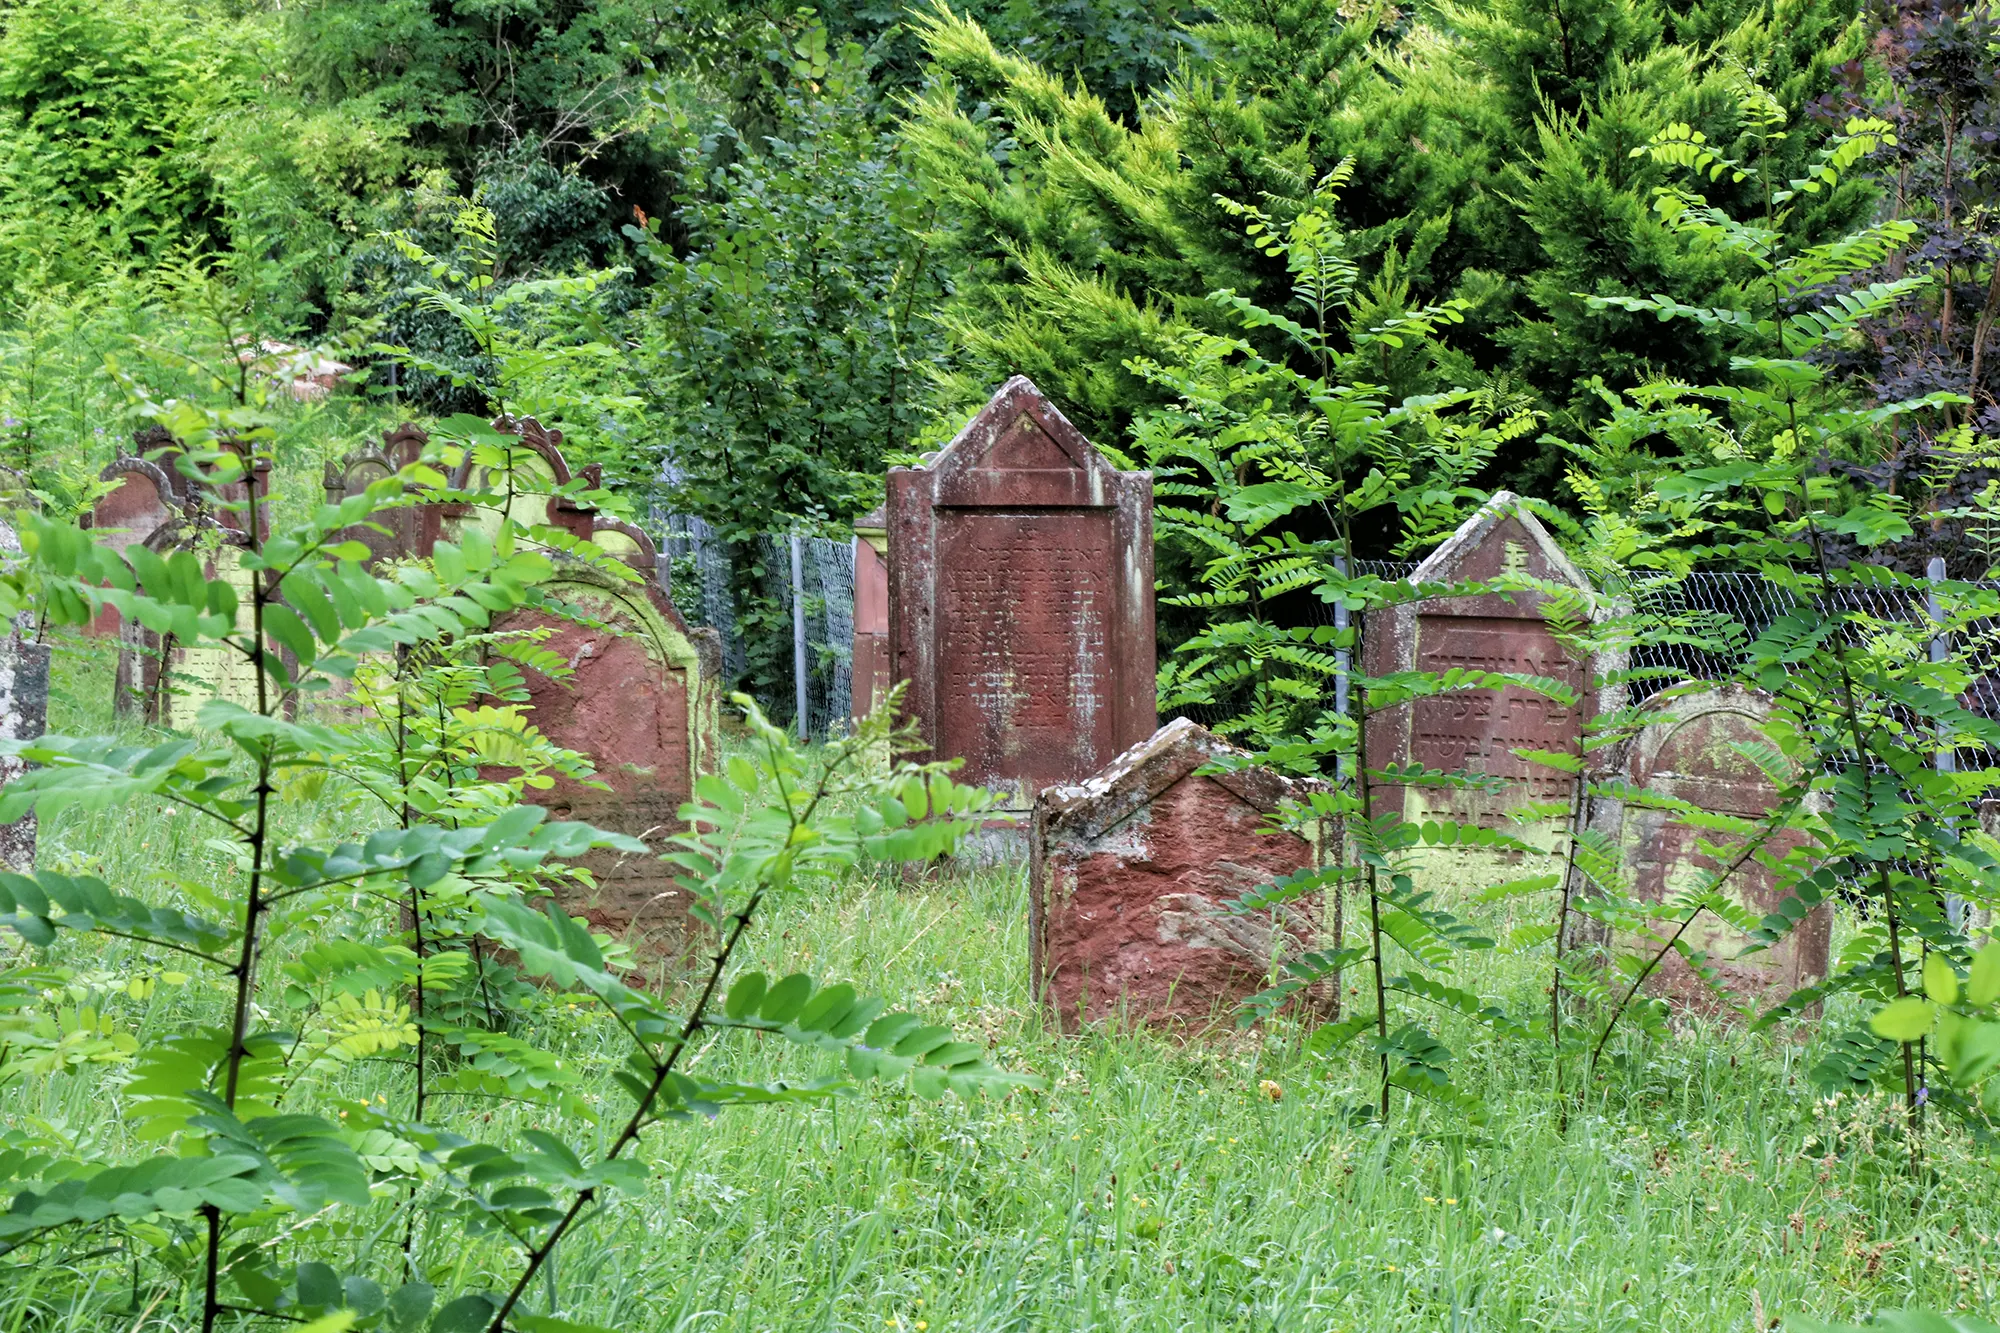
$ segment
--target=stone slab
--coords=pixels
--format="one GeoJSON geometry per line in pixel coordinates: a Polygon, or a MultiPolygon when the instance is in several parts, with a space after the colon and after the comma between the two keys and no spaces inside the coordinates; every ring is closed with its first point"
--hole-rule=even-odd
{"type": "MultiPolygon", "coordinates": [[[[1758,820],[1768,814],[1779,799],[1777,786],[1737,745],[1769,744],[1765,730],[1773,701],[1761,691],[1733,685],[1673,699],[1662,707],[1662,716],[1641,731],[1632,745],[1626,778],[1633,786],[1688,802],[1708,812],[1758,820]]],[[[1832,908],[1822,903],[1779,946],[1749,954],[1747,938],[1711,914],[1703,914],[1682,938],[1707,954],[1730,1000],[1763,1006],[1826,977],[1830,955],[1832,908]]],[[[1650,902],[1665,901],[1721,866],[1699,844],[1726,842],[1725,836],[1693,829],[1669,812],[1626,806],[1620,848],[1637,897],[1650,902]]],[[[1648,981],[1648,988],[1681,1008],[1708,1012],[1720,1008],[1715,992],[1677,954],[1669,953],[1648,981]]],[[[1787,895],[1767,868],[1753,858],[1739,867],[1723,887],[1728,894],[1760,917],[1774,912],[1787,895]]],[[[1772,856],[1781,857],[1805,842],[1804,835],[1787,831],[1766,845],[1772,856]]]]}
{"type": "MultiPolygon", "coordinates": [[[[1366,737],[1370,769],[1413,762],[1448,771],[1464,770],[1505,780],[1497,791],[1448,790],[1381,783],[1374,790],[1374,812],[1398,811],[1406,821],[1445,820],[1504,830],[1536,845],[1554,847],[1563,834],[1562,820],[1515,823],[1506,812],[1530,801],[1570,803],[1574,778],[1518,757],[1521,748],[1578,755],[1589,719],[1622,704],[1622,689],[1594,683],[1623,667],[1622,655],[1605,654],[1592,661],[1579,661],[1548,626],[1549,594],[1537,591],[1491,592],[1413,602],[1369,614],[1361,653],[1365,675],[1378,676],[1404,671],[1442,672],[1455,668],[1536,675],[1561,681],[1578,693],[1574,708],[1522,687],[1450,692],[1380,711],[1369,718],[1366,737]]],[[[1500,491],[1411,574],[1411,584],[1490,583],[1513,576],[1573,587],[1595,598],[1589,583],[1519,497],[1500,491]]],[[[1452,849],[1420,852],[1416,861],[1420,888],[1444,893],[1479,888],[1521,873],[1520,852],[1452,849]]]]}
{"type": "Polygon", "coordinates": [[[868,716],[887,695],[892,683],[889,643],[889,591],[886,516],[880,507],[855,522],[853,635],[851,661],[851,715],[857,721],[868,716]]]}
{"type": "Polygon", "coordinates": [[[1117,472],[1024,376],[1011,379],[956,438],[922,467],[890,470],[887,502],[889,679],[909,681],[902,709],[936,757],[964,759],[960,779],[996,790],[999,809],[1025,816],[1041,787],[1084,778],[1156,729],[1150,475],[1117,472]]]}
{"type": "MultiPolygon", "coordinates": [[[[1337,944],[1341,924],[1339,899],[1323,896],[1270,913],[1228,915],[1220,905],[1287,874],[1314,867],[1334,840],[1316,823],[1311,836],[1273,831],[1270,816],[1311,786],[1258,767],[1210,776],[1197,771],[1219,757],[1240,753],[1184,717],[1171,722],[1081,784],[1047,787],[1036,799],[1031,828],[1031,975],[1036,995],[1063,1027],[1112,1019],[1193,1029],[1233,1023],[1237,1006],[1266,986],[1278,957],[1337,944]]],[[[1337,980],[1325,1002],[1338,1003],[1337,980]]]]}
{"type": "MultiPolygon", "coordinates": [[[[0,739],[22,741],[40,738],[46,728],[52,647],[32,639],[32,618],[24,614],[0,636],[0,739]]],[[[23,874],[34,870],[37,839],[37,818],[32,812],[15,822],[0,825],[0,867],[23,874]]],[[[21,555],[20,543],[12,526],[0,519],[0,558],[12,561],[21,555]]],[[[0,788],[25,771],[26,763],[17,757],[0,755],[0,788]]]]}

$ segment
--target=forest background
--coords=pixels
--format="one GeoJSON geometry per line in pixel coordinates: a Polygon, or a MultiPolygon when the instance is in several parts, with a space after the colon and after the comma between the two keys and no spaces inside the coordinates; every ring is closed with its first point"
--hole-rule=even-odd
{"type": "MultiPolygon", "coordinates": [[[[139,380],[150,397],[244,398],[263,389],[244,347],[307,347],[353,365],[352,392],[285,420],[282,446],[307,465],[352,446],[358,421],[505,411],[538,413],[635,506],[701,516],[732,541],[746,629],[775,616],[752,533],[836,530],[878,501],[884,467],[939,444],[1008,373],[1027,372],[1100,444],[1126,450],[1177,393],[1146,365],[1180,365],[1200,335],[1241,335],[1228,294],[1279,310],[1292,298],[1287,256],[1244,231],[1241,205],[1294,217],[1325,173],[1347,160],[1354,175],[1337,210],[1351,330],[1440,304],[1455,312],[1442,331],[1379,351],[1375,377],[1396,394],[1467,388],[1511,428],[1463,465],[1439,522],[1503,485],[1567,508],[1644,505],[1652,477],[1688,461],[1671,430],[1619,430],[1619,393],[1652,381],[1703,384],[1727,376],[1733,331],[1590,306],[1588,297],[1664,297],[1698,307],[1737,305],[1740,280],[1720,256],[1685,244],[1652,205],[1671,168],[1634,151],[1677,122],[1783,178],[1807,160],[1821,125],[1863,107],[1899,125],[1901,146],[1787,215],[1787,233],[1815,242],[1882,215],[1915,219],[1923,231],[1888,267],[1942,278],[1828,357],[1861,401],[1974,389],[1983,420],[1996,371],[1982,353],[2000,289],[1987,280],[1993,64],[1985,22],[1936,5],[1870,9],[1854,0],[1512,0],[1403,7],[1322,0],[1071,0],[905,9],[902,5],[370,0],[28,0],[0,10],[0,449],[60,509],[82,506],[95,471],[126,445],[139,380]],[[456,294],[493,313],[495,342],[438,299],[456,294]],[[491,211],[491,234],[464,225],[468,199],[491,211]]],[[[1914,430],[1872,456],[1830,460],[1864,484],[1921,497],[1929,437],[1914,430]]],[[[750,659],[750,686],[780,701],[785,649],[777,632],[750,659]]],[[[1897,558],[1943,553],[1968,574],[1963,525],[1938,525],[1897,558]]],[[[1261,353],[1310,372],[1309,358],[1270,329],[1248,335],[1261,353]]],[[[1359,534],[1366,555],[1386,555],[1409,534],[1394,524],[1359,534]]],[[[1721,181],[1716,204],[1753,210],[1752,187],[1721,181]]]]}

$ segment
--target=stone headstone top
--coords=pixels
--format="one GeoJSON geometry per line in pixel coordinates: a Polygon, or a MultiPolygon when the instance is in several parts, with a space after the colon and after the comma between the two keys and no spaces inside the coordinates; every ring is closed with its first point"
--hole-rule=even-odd
{"type": "MultiPolygon", "coordinates": [[[[1624,776],[1630,786],[1686,802],[1706,812],[1758,821],[1777,805],[1780,786],[1745,749],[1771,748],[1766,730],[1774,703],[1765,692],[1732,684],[1668,698],[1634,740],[1624,776]]],[[[1765,1003],[1826,977],[1830,961],[1831,911],[1824,902],[1804,917],[1778,945],[1752,951],[1751,941],[1711,914],[1701,916],[1683,933],[1682,943],[1705,953],[1727,1000],[1739,1005],[1765,1003]]],[[[1622,858],[1640,900],[1663,903],[1697,885],[1705,874],[1723,868],[1705,846],[1730,844],[1728,835],[1690,827],[1671,812],[1631,804],[1624,808],[1620,841],[1622,858]]],[[[1774,915],[1789,895],[1763,860],[1754,858],[1741,863],[1719,889],[1758,917],[1774,915]]],[[[1649,979],[1649,988],[1687,1010],[1719,1009],[1717,994],[1675,953],[1669,953],[1649,979]]],[[[1763,842],[1764,853],[1780,858],[1808,841],[1798,830],[1785,829],[1763,842]]]]}
{"type": "MultiPolygon", "coordinates": [[[[1245,753],[1189,719],[1174,718],[1145,740],[1123,752],[1083,782],[1049,787],[1040,794],[1038,807],[1045,810],[1051,828],[1089,838],[1098,837],[1138,812],[1172,785],[1223,756],[1245,757],[1245,753]]],[[[1272,815],[1312,786],[1266,768],[1253,766],[1208,774],[1207,778],[1233,793],[1248,806],[1272,815]]]]}
{"type": "MultiPolygon", "coordinates": [[[[1505,781],[1482,791],[1384,785],[1376,789],[1376,813],[1394,809],[1410,822],[1437,819],[1501,828],[1540,840],[1559,836],[1555,820],[1515,829],[1507,813],[1530,800],[1566,803],[1574,793],[1574,777],[1520,756],[1522,749],[1579,755],[1589,718],[1622,702],[1622,688],[1599,683],[1623,667],[1622,656],[1604,652],[1582,661],[1550,627],[1556,601],[1572,589],[1579,599],[1563,613],[1581,618],[1604,614],[1595,591],[1523,500],[1500,491],[1410,575],[1411,584],[1482,584],[1485,590],[1433,597],[1370,613],[1362,652],[1366,675],[1463,669],[1553,679],[1576,693],[1574,704],[1511,683],[1501,690],[1459,690],[1426,697],[1375,713],[1367,724],[1369,766],[1417,763],[1434,770],[1475,773],[1505,781]]],[[[1520,853],[1455,852],[1426,855],[1438,887],[1482,884],[1499,861],[1510,864],[1520,853]]]]}

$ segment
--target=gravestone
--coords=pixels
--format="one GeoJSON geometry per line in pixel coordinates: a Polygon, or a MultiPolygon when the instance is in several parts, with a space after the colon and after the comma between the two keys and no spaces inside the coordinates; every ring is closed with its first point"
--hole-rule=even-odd
{"type": "MultiPolygon", "coordinates": [[[[1067,1026],[1119,1017],[1146,1023],[1196,1027],[1231,1023],[1239,1003],[1267,986],[1276,959],[1337,944],[1341,929],[1339,898],[1324,894],[1261,913],[1234,915],[1221,905],[1288,874],[1315,867],[1334,839],[1316,822],[1311,837],[1271,830],[1270,815],[1306,793],[1309,785],[1257,767],[1210,775],[1196,771],[1221,756],[1241,754],[1191,720],[1177,718],[1080,784],[1048,787],[1035,800],[1030,841],[1031,982],[1057,1022],[1067,1026]]],[[[1324,1002],[1338,1003],[1338,979],[1328,983],[1324,1002]]]]}
{"type": "MultiPolygon", "coordinates": [[[[1515,751],[1533,749],[1577,755],[1590,717],[1620,705],[1620,690],[1595,691],[1593,681],[1622,668],[1622,654],[1581,662],[1560,642],[1548,623],[1550,595],[1540,591],[1493,592],[1420,600],[1368,614],[1363,645],[1364,674],[1376,677],[1406,670],[1439,673],[1457,668],[1555,678],[1577,692],[1579,704],[1567,705],[1522,687],[1447,692],[1376,712],[1367,722],[1369,768],[1418,763],[1430,769],[1482,774],[1500,781],[1488,790],[1380,784],[1374,788],[1374,815],[1397,810],[1406,821],[1442,820],[1503,830],[1535,845],[1554,847],[1564,821],[1552,818],[1517,825],[1506,812],[1529,801],[1569,804],[1574,794],[1572,776],[1521,758],[1515,751]]],[[[1518,576],[1590,592],[1590,585],[1528,508],[1514,495],[1500,491],[1410,575],[1411,584],[1482,583],[1518,576]]],[[[1490,849],[1426,848],[1414,854],[1422,890],[1477,889],[1522,873],[1523,853],[1490,849]]]]}
{"type": "MultiPolygon", "coordinates": [[[[540,585],[545,594],[597,623],[585,624],[530,607],[497,617],[493,630],[547,629],[543,646],[563,658],[574,674],[564,682],[526,672],[532,724],[556,744],[589,755],[603,791],[563,777],[534,797],[558,819],[575,819],[642,838],[658,852],[682,827],[678,810],[691,796],[695,773],[714,769],[720,751],[720,645],[713,632],[690,631],[670,599],[664,565],[644,531],[602,515],[576,499],[539,494],[514,496],[510,510],[520,522],[549,522],[589,540],[639,573],[638,582],[627,582],[558,552],[556,577],[540,585]]],[[[630,942],[638,953],[656,959],[680,953],[687,943],[686,895],[658,855],[635,856],[598,848],[578,861],[598,882],[589,899],[563,902],[565,909],[630,942]]],[[[560,450],[560,436],[529,419],[517,425],[526,452],[515,464],[558,486],[581,474],[594,487],[595,468],[573,475],[560,450]]],[[[505,491],[505,478],[462,467],[454,487],[505,491]]],[[[497,524],[497,513],[481,508],[462,521],[497,524]]]]}
{"type": "Polygon", "coordinates": [[[886,696],[894,682],[890,672],[889,637],[889,591],[885,510],[879,507],[854,523],[854,601],[851,664],[851,716],[857,721],[867,717],[886,696]]]}
{"type": "MultiPolygon", "coordinates": [[[[32,640],[33,621],[25,612],[9,625],[0,641],[0,739],[20,741],[41,737],[46,725],[52,651],[50,645],[32,640]]],[[[26,874],[34,869],[37,834],[37,818],[32,812],[11,824],[0,824],[0,868],[26,874]]],[[[11,563],[21,556],[21,546],[12,525],[0,519],[0,562],[11,563]]],[[[26,763],[17,757],[0,755],[0,788],[25,771],[26,763]]]]}
{"type": "MultiPolygon", "coordinates": [[[[82,524],[99,543],[121,550],[137,543],[164,557],[186,549],[200,554],[205,578],[226,578],[237,586],[240,626],[250,621],[251,576],[241,568],[240,553],[248,544],[248,502],[254,486],[261,523],[269,524],[270,467],[267,462],[246,470],[241,479],[212,487],[213,495],[177,469],[178,444],[157,425],[134,432],[134,445],[143,454],[117,458],[100,472],[100,480],[117,483],[82,524]]],[[[213,693],[251,707],[256,701],[256,671],[241,655],[211,646],[190,648],[136,624],[124,624],[115,609],[105,608],[94,619],[87,632],[120,641],[114,680],[114,709],[152,724],[181,728],[192,727],[201,704],[213,693]]],[[[249,446],[224,441],[242,456],[249,446]]]]}
{"type": "MultiPolygon", "coordinates": [[[[1689,803],[1705,811],[1757,821],[1769,814],[1778,800],[1778,787],[1738,745],[1770,746],[1764,729],[1771,712],[1771,698],[1760,691],[1732,685],[1674,699],[1663,706],[1663,716],[1640,731],[1632,746],[1625,778],[1632,786],[1689,803]]],[[[1711,913],[1701,914],[1681,939],[1705,954],[1731,1000],[1763,1005],[1825,977],[1829,963],[1832,905],[1823,903],[1807,915],[1778,946],[1749,954],[1750,940],[1711,913]]],[[[1650,902],[1664,902],[1722,866],[1700,843],[1728,844],[1727,835],[1694,829],[1667,812],[1626,805],[1620,847],[1636,896],[1650,902]]],[[[1717,995],[1677,953],[1668,953],[1648,981],[1648,989],[1687,1009],[1717,1009],[1717,995]]],[[[1744,861],[1721,887],[1726,894],[1761,918],[1775,912],[1787,896],[1768,868],[1754,858],[1744,861]]],[[[1805,834],[1787,829],[1763,845],[1778,859],[1806,842],[1805,834]]]]}
{"type": "Polygon", "coordinates": [[[1040,788],[1085,777],[1156,729],[1150,476],[1116,471],[1028,379],[1010,379],[960,434],[921,468],[895,468],[888,473],[889,678],[910,683],[902,707],[935,757],[964,759],[959,779],[996,790],[999,809],[1025,816],[1040,788]]]}
{"type": "MultiPolygon", "coordinates": [[[[155,461],[124,455],[102,469],[99,481],[117,483],[79,522],[99,545],[119,549],[138,543],[163,554],[177,547],[194,524],[199,505],[191,498],[186,480],[155,461]]],[[[87,632],[98,637],[114,637],[120,634],[120,615],[114,608],[104,607],[88,626],[87,632]]]]}
{"type": "MultiPolygon", "coordinates": [[[[383,433],[381,447],[363,448],[325,465],[322,478],[326,504],[337,505],[366,491],[370,485],[390,477],[421,458],[428,441],[427,433],[414,424],[405,423],[383,433]]],[[[428,558],[440,534],[444,504],[414,503],[377,511],[368,522],[348,529],[342,536],[366,544],[371,554],[368,564],[371,569],[384,562],[428,558]]]]}
{"type": "Polygon", "coordinates": [[[499,417],[491,423],[496,432],[516,437],[506,469],[478,460],[470,450],[450,478],[452,490],[485,495],[484,503],[446,507],[446,536],[453,536],[459,523],[476,523],[497,534],[502,512],[526,528],[544,524],[564,529],[581,538],[590,538],[597,512],[586,502],[574,496],[549,493],[579,480],[586,490],[601,486],[601,467],[593,463],[574,473],[561,450],[563,432],[543,426],[537,419],[499,417]]]}

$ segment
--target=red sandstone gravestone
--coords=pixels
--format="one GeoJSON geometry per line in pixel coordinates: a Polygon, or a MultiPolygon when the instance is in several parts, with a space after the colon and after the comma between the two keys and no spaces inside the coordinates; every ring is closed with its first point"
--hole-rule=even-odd
{"type": "Polygon", "coordinates": [[[1231,1022],[1239,1003],[1267,986],[1276,959],[1338,943],[1339,901],[1300,901],[1273,912],[1233,915],[1221,905],[1286,875],[1316,866],[1331,836],[1316,823],[1312,839],[1293,832],[1271,832],[1270,816],[1308,787],[1261,767],[1207,776],[1196,771],[1220,756],[1240,753],[1184,717],[1176,719],[1081,784],[1050,787],[1036,798],[1031,833],[1031,975],[1036,992],[1059,1022],[1068,1026],[1122,1016],[1140,1022],[1193,1026],[1231,1022]]]}
{"type": "MultiPolygon", "coordinates": [[[[1592,683],[1621,664],[1607,659],[1581,663],[1559,641],[1547,622],[1550,595],[1540,591],[1494,592],[1425,600],[1369,613],[1363,647],[1364,672],[1372,677],[1413,670],[1436,674],[1456,668],[1551,677],[1578,692],[1574,707],[1521,687],[1448,692],[1384,710],[1370,717],[1366,736],[1370,768],[1416,762],[1430,769],[1479,773],[1504,780],[1495,791],[1380,785],[1374,790],[1374,814],[1398,810],[1407,821],[1445,820],[1507,830],[1525,839],[1548,844],[1560,831],[1554,820],[1517,825],[1506,813],[1528,801],[1569,802],[1573,778],[1518,756],[1523,748],[1577,755],[1589,717],[1618,703],[1615,692],[1597,693],[1592,683]]],[[[1525,577],[1590,592],[1590,585],[1525,505],[1511,493],[1499,492],[1410,575],[1412,584],[1481,583],[1525,577]]],[[[1494,871],[1517,873],[1521,853],[1450,849],[1421,853],[1422,889],[1480,888],[1494,881],[1494,871]]]]}
{"type": "MultiPolygon", "coordinates": [[[[421,458],[429,439],[425,430],[408,422],[383,433],[381,447],[360,449],[324,466],[323,483],[326,504],[335,505],[364,492],[370,484],[386,479],[421,458]]],[[[370,569],[383,562],[428,557],[438,539],[447,505],[416,503],[374,512],[368,523],[351,528],[343,535],[366,545],[370,551],[370,569]]]]}
{"type": "MultiPolygon", "coordinates": [[[[691,798],[695,772],[713,769],[719,753],[719,643],[686,627],[665,586],[665,570],[650,539],[640,529],[598,514],[580,499],[535,494],[512,499],[516,518],[562,526],[627,563],[641,576],[636,583],[619,580],[578,561],[557,555],[558,575],[541,586],[546,595],[581,613],[585,624],[537,609],[518,610],[495,621],[495,630],[547,629],[544,646],[563,658],[574,674],[564,682],[528,673],[533,725],[557,744],[589,755],[605,791],[563,778],[535,797],[558,819],[576,819],[642,838],[660,852],[680,828],[679,807],[691,798]]],[[[596,892],[586,900],[564,901],[564,908],[627,940],[641,955],[660,958],[679,952],[687,943],[686,896],[659,858],[597,850],[579,860],[597,878],[596,892]]],[[[495,425],[519,430],[518,466],[532,469],[544,484],[566,485],[574,476],[560,450],[560,435],[530,420],[495,425]]],[[[476,472],[461,467],[458,487],[507,494],[506,478],[476,472]]],[[[465,522],[485,522],[487,516],[475,510],[465,522]]],[[[594,467],[579,474],[595,485],[594,467]]]]}
{"type": "MultiPolygon", "coordinates": [[[[101,471],[99,479],[118,484],[95,505],[84,526],[98,543],[121,549],[138,543],[165,557],[186,549],[200,554],[205,578],[227,578],[238,587],[240,620],[248,614],[250,579],[237,558],[249,542],[247,501],[254,481],[261,524],[269,525],[270,464],[258,465],[245,479],[210,487],[184,476],[177,467],[178,445],[162,428],[153,427],[134,433],[135,446],[149,456],[121,456],[101,471]]],[[[238,655],[212,646],[189,648],[137,624],[122,624],[117,611],[107,608],[93,620],[89,633],[120,639],[114,686],[114,709],[160,725],[191,727],[201,703],[213,693],[247,704],[255,700],[255,671],[238,655]]],[[[248,446],[224,443],[242,455],[248,446]]]]}
{"type": "MultiPolygon", "coordinates": [[[[1672,700],[1633,742],[1626,775],[1632,786],[1690,803],[1705,811],[1752,820],[1764,818],[1777,802],[1777,786],[1738,746],[1770,746],[1765,731],[1772,700],[1762,692],[1733,685],[1672,700]]],[[[1706,953],[1729,998],[1764,1005],[1826,977],[1830,953],[1831,907],[1822,903],[1776,947],[1748,954],[1749,940],[1707,912],[1684,933],[1683,942],[1706,953]]],[[[1726,835],[1691,828],[1668,812],[1626,805],[1621,838],[1623,857],[1637,897],[1654,903],[1667,900],[1721,866],[1700,844],[1728,844],[1726,835]]],[[[1716,1009],[1717,997],[1677,953],[1668,953],[1648,982],[1649,989],[1687,1009],[1716,1009]]],[[[1760,917],[1774,913],[1787,895],[1768,868],[1754,859],[1745,861],[1722,887],[1724,892],[1760,917]]],[[[1802,833],[1786,831],[1764,845],[1778,859],[1806,841],[1802,833]]]]}
{"type": "Polygon", "coordinates": [[[886,556],[886,521],[883,509],[878,508],[854,523],[854,602],[851,665],[851,716],[857,721],[868,716],[885,697],[892,684],[889,655],[889,586],[886,556]]]}
{"type": "Polygon", "coordinates": [[[1156,729],[1150,476],[1116,471],[1024,376],[1011,379],[960,434],[922,468],[893,468],[888,475],[890,679],[910,682],[902,707],[937,757],[965,759],[959,778],[998,790],[1001,808],[1025,814],[1040,788],[1088,775],[1156,729]]]}

